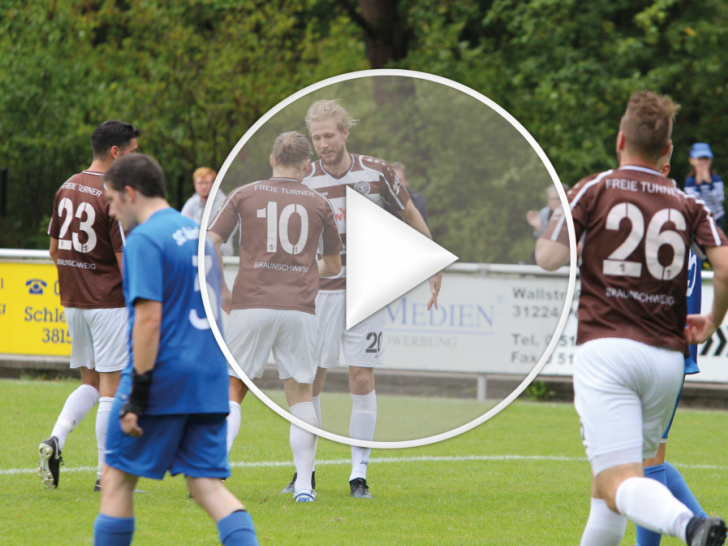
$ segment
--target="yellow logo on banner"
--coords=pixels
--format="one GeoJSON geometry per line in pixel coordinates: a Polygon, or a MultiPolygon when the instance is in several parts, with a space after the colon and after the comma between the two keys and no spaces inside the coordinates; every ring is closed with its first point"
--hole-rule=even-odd
{"type": "Polygon", "coordinates": [[[0,354],[69,356],[71,351],[71,337],[66,323],[64,309],[60,304],[57,270],[54,264],[12,263],[0,263],[0,354]]]}

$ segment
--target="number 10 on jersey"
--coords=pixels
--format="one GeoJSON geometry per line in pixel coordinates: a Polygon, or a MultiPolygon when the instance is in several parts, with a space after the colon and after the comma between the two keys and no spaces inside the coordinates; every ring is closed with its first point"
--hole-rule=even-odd
{"type": "Polygon", "coordinates": [[[306,243],[308,235],[308,215],[304,206],[299,204],[290,204],[283,208],[279,220],[277,213],[277,202],[268,202],[266,208],[257,210],[257,218],[267,218],[267,237],[266,248],[269,253],[276,253],[279,238],[283,250],[290,254],[294,255],[300,253],[303,249],[306,243]],[[289,221],[294,212],[300,216],[301,226],[301,232],[298,241],[293,245],[289,239],[288,230],[289,221]]]}

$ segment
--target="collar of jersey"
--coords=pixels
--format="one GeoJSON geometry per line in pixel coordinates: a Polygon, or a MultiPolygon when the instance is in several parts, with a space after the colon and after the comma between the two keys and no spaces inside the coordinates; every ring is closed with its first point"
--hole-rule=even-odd
{"type": "Polygon", "coordinates": [[[81,173],[88,174],[98,176],[102,176],[103,178],[104,174],[103,173],[99,173],[91,171],[85,171],[85,170],[81,173]]]}
{"type": "Polygon", "coordinates": [[[286,181],[299,182],[299,180],[291,178],[283,177],[273,177],[268,180],[277,180],[286,181]]]}
{"type": "Polygon", "coordinates": [[[328,175],[337,180],[341,180],[351,172],[354,166],[355,160],[353,154],[349,153],[350,157],[352,161],[350,168],[350,169],[340,176],[336,176],[328,172],[325,168],[322,160],[320,160],[321,162],[321,167],[324,172],[328,175]]]}
{"type": "Polygon", "coordinates": [[[619,170],[635,170],[648,173],[651,174],[655,174],[659,176],[664,176],[659,172],[655,170],[643,167],[637,166],[628,165],[626,166],[621,166],[620,165],[619,170]]]}

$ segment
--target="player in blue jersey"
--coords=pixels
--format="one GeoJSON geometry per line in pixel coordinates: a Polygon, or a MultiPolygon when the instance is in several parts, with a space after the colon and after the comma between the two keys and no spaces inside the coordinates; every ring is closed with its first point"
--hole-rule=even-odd
{"type": "MultiPolygon", "coordinates": [[[[188,488],[196,501],[217,523],[220,540],[225,546],[258,545],[251,518],[238,499],[226,490],[221,480],[229,476],[226,445],[227,393],[228,389],[227,364],[212,333],[203,307],[197,268],[199,228],[195,222],[172,209],[165,199],[163,171],[152,158],[141,154],[121,158],[106,172],[105,183],[111,214],[120,220],[128,238],[123,254],[123,290],[129,314],[129,364],[123,372],[112,410],[108,430],[106,464],[102,478],[102,502],[94,527],[94,545],[125,546],[131,544],[134,529],[133,492],[139,476],[161,480],[165,473],[185,475],[188,488]]],[[[206,246],[205,264],[211,303],[218,321],[221,274],[210,242],[206,246]]]]}
{"type": "MultiPolygon", "coordinates": [[[[669,425],[663,437],[656,456],[644,461],[644,475],[665,485],[677,499],[687,506],[697,517],[708,518],[707,514],[695,497],[679,471],[669,463],[665,461],[666,445],[669,433],[679,402],[679,396],[669,425]]],[[[691,250],[689,261],[687,296],[688,315],[696,315],[701,313],[702,293],[702,261],[691,250]]],[[[661,535],[637,525],[637,546],[660,546],[661,535]]],[[[697,363],[698,345],[689,345],[690,356],[685,359],[685,375],[695,374],[700,372],[697,363]]],[[[663,176],[668,176],[670,169],[669,159],[667,155],[660,169],[663,176]]]]}

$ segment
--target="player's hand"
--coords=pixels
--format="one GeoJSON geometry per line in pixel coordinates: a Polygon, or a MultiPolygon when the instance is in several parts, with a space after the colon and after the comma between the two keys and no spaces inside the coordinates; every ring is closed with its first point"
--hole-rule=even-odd
{"type": "Polygon", "coordinates": [[[534,210],[529,210],[526,215],[526,219],[529,224],[537,231],[542,229],[541,219],[538,212],[534,210]]]}
{"type": "Polygon", "coordinates": [[[428,312],[434,304],[435,309],[439,310],[437,302],[438,295],[441,287],[442,277],[442,272],[440,272],[435,275],[429,279],[430,288],[432,295],[427,305],[428,312]]]}
{"type": "Polygon", "coordinates": [[[222,310],[229,316],[232,309],[232,295],[230,290],[224,285],[221,289],[221,296],[222,300],[221,305],[222,310]]]}
{"type": "Polygon", "coordinates": [[[128,435],[137,438],[141,437],[143,434],[143,430],[139,427],[138,422],[138,415],[134,413],[129,412],[124,415],[121,419],[121,427],[123,432],[128,435]]]}
{"type": "Polygon", "coordinates": [[[687,340],[688,344],[700,344],[710,339],[717,329],[717,326],[711,313],[706,315],[688,315],[686,321],[687,323],[684,332],[685,339],[687,340]]]}

